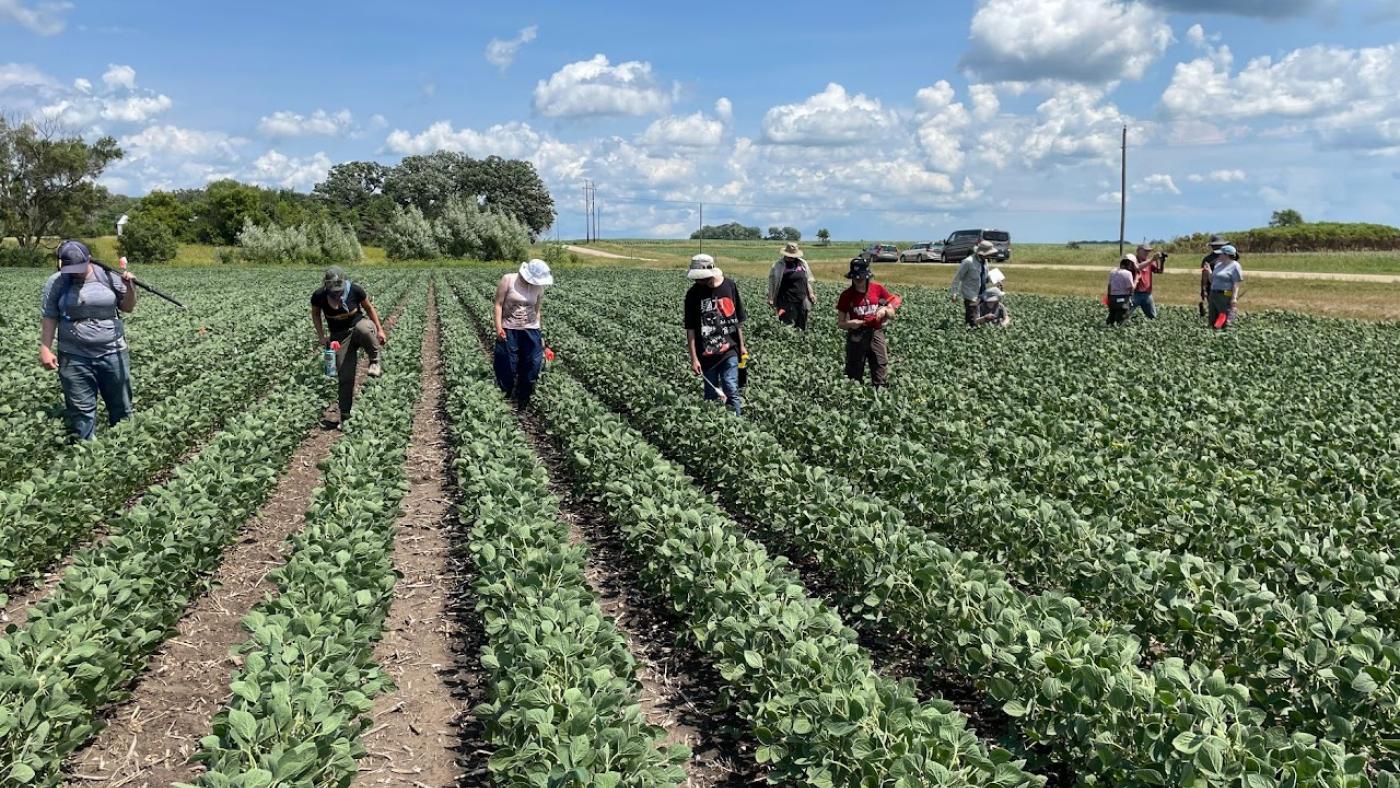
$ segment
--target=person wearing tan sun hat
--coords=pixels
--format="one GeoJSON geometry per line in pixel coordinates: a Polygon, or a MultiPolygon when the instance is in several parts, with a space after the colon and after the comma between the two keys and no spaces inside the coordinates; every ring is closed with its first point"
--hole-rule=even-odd
{"type": "Polygon", "coordinates": [[[774,263],[769,272],[767,298],[769,306],[775,310],[781,322],[791,325],[800,330],[806,330],[809,314],[815,302],[815,298],[810,267],[803,257],[802,251],[796,243],[788,242],[782,250],[780,259],[774,263]]]}

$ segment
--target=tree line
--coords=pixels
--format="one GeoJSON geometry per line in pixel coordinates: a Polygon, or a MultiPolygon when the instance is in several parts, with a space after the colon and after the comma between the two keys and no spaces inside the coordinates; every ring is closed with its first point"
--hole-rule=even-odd
{"type": "Polygon", "coordinates": [[[447,228],[442,251],[520,248],[519,239],[474,245],[463,241],[487,233],[519,234],[526,246],[555,222],[554,200],[531,162],[491,156],[479,159],[448,151],[406,157],[393,166],[367,160],[336,164],[309,194],[288,189],[266,188],[226,178],[199,188],[155,191],[139,199],[110,192],[98,183],[106,169],[125,155],[115,139],[107,135],[91,142],[53,122],[0,117],[0,237],[13,236],[18,243],[0,248],[0,264],[45,264],[54,238],[110,236],[118,216],[129,216],[121,241],[122,253],[149,263],[173,259],[181,243],[250,247],[249,259],[276,257],[292,262],[342,254],[359,254],[359,244],[385,245],[402,239],[404,218],[410,210],[447,228]]]}

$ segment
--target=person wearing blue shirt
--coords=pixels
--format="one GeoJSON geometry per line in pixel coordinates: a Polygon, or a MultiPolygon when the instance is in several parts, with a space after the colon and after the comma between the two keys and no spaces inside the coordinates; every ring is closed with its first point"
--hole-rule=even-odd
{"type": "Polygon", "coordinates": [[[93,264],[89,249],[78,241],[66,241],[57,248],[59,269],[45,281],[41,299],[41,335],[39,358],[44,368],[57,371],[64,394],[66,420],[74,439],[90,440],[95,434],[97,399],[100,395],[107,408],[109,423],[113,425],[130,415],[133,407],[129,358],[121,314],[134,311],[137,296],[129,271],[118,275],[93,264]],[[53,349],[55,337],[58,341],[57,354],[53,349]]]}

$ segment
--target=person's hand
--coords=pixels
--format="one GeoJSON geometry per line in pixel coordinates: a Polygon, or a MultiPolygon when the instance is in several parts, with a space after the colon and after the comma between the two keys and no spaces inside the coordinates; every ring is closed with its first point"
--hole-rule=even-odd
{"type": "Polygon", "coordinates": [[[772,308],[776,308],[775,302],[771,299],[767,302],[771,309],[772,308]]]}
{"type": "Polygon", "coordinates": [[[697,375],[702,374],[702,368],[700,363],[698,359],[691,359],[691,368],[693,373],[697,375]]]}
{"type": "Polygon", "coordinates": [[[39,352],[39,359],[42,366],[46,369],[52,371],[57,370],[59,366],[58,360],[55,354],[47,347],[41,345],[39,352]]]}
{"type": "Polygon", "coordinates": [[[497,328],[497,337],[502,340],[505,340],[507,336],[505,328],[497,328]]]}
{"type": "Polygon", "coordinates": [[[122,272],[121,278],[125,284],[130,285],[135,279],[135,275],[128,270],[122,272]]]}
{"type": "Polygon", "coordinates": [[[319,349],[324,349],[329,348],[329,341],[327,337],[323,335],[318,335],[317,345],[319,349]]]}
{"type": "Polygon", "coordinates": [[[379,344],[383,345],[387,344],[387,336],[384,330],[380,329],[377,332],[377,339],[379,344]]]}

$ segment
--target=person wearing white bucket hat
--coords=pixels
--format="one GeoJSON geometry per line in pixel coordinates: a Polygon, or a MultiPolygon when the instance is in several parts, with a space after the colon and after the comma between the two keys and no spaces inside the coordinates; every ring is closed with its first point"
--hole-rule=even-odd
{"type": "Polygon", "coordinates": [[[541,332],[543,290],[554,282],[549,266],[544,260],[532,259],[521,264],[517,272],[504,275],[499,282],[494,305],[494,320],[497,337],[493,352],[493,365],[497,383],[506,396],[522,408],[528,406],[544,361],[544,344],[541,332]]]}
{"type": "Polygon", "coordinates": [[[703,377],[704,396],[706,400],[718,400],[728,405],[737,416],[742,414],[739,380],[739,362],[747,353],[742,327],[746,315],[737,284],[725,277],[709,254],[696,254],[691,260],[687,276],[693,283],[685,297],[683,319],[692,371],[703,377]]]}

